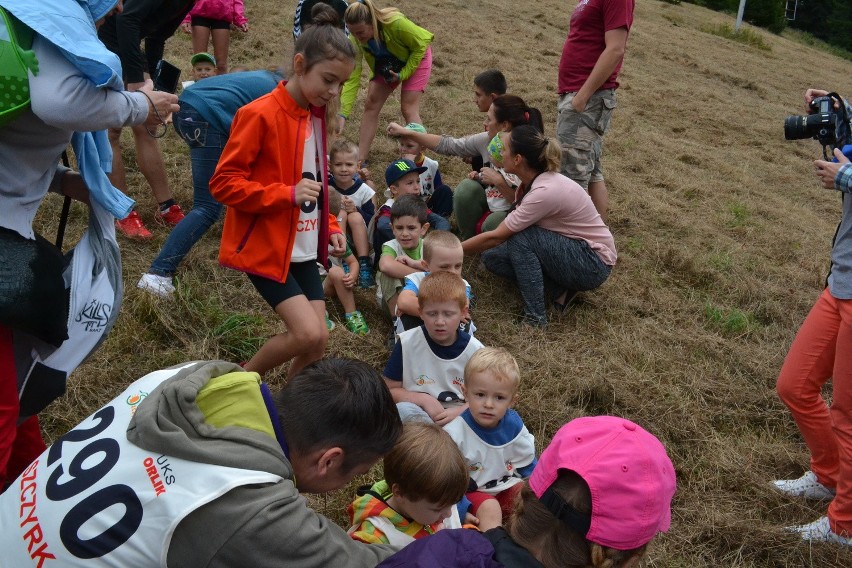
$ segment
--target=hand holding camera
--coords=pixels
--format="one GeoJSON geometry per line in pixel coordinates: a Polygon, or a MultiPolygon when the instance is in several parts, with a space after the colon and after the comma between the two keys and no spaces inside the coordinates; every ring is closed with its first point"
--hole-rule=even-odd
{"type": "Polygon", "coordinates": [[[838,172],[843,165],[851,162],[839,148],[835,148],[834,153],[835,161],[831,162],[823,160],[815,160],[814,163],[817,177],[818,177],[822,186],[828,189],[835,189],[835,181],[838,172]]]}

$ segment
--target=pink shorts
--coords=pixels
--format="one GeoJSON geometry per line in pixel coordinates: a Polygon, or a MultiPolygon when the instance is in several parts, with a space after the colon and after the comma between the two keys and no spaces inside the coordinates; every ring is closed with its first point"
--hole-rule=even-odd
{"type": "MultiPolygon", "coordinates": [[[[428,46],[426,52],[420,64],[411,77],[402,82],[402,91],[411,91],[424,92],[429,80],[431,74],[432,58],[431,46],[428,46]]],[[[386,80],[377,74],[373,77],[373,81],[381,82],[385,84],[389,84],[386,80]]],[[[394,83],[393,88],[397,87],[394,83]]]]}

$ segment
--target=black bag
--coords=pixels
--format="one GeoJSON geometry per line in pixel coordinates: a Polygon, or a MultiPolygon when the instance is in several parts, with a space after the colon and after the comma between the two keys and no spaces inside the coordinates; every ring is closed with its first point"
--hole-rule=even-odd
{"type": "Polygon", "coordinates": [[[63,277],[67,262],[59,249],[37,234],[35,240],[27,239],[15,231],[0,226],[0,325],[25,332],[51,345],[58,347],[67,339],[68,299],[63,277]]]}

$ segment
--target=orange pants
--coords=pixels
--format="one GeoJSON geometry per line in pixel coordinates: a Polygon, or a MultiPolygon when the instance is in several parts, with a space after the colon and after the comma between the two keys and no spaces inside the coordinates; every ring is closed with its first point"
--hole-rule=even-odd
{"type": "Polygon", "coordinates": [[[811,310],[795,338],[781,370],[776,387],[779,396],[791,412],[811,453],[811,469],[821,483],[830,488],[836,488],[836,496],[829,506],[828,515],[832,530],[838,534],[852,534],[852,300],[842,300],[834,298],[827,287],[811,310]],[[821,395],[821,389],[830,377],[833,382],[832,404],[830,408],[821,395]]]}

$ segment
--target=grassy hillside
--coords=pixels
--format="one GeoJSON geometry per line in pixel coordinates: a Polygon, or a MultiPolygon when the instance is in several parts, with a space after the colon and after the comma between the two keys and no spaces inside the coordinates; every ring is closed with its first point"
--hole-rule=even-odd
{"type": "MultiPolygon", "coordinates": [[[[610,221],[620,259],[609,281],[554,321],[546,331],[530,331],[511,323],[521,308],[516,290],[468,261],[465,274],[479,299],[474,313],[483,343],[510,347],[524,372],[519,411],[542,448],[562,423],[582,415],[615,414],[637,421],[664,441],[677,468],[678,484],[671,531],[656,541],[648,565],[663,567],[851,566],[852,553],[829,545],[810,546],[780,532],[782,526],[811,521],[824,513],[824,505],[790,501],[771,491],[767,482],[776,477],[798,477],[809,459],[793,421],[774,393],[774,382],[792,338],[823,285],[832,235],[840,214],[839,194],[818,187],[810,162],[820,154],[816,141],[784,142],[783,117],[803,113],[802,93],[811,85],[852,96],[852,63],[757,29],[767,49],[749,46],[703,31],[731,21],[731,17],[694,6],[643,0],[637,3],[612,129],[606,140],[604,164],[611,197],[610,221]]],[[[216,358],[241,361],[281,325],[241,274],[217,266],[218,229],[214,229],[191,253],[181,270],[177,298],[158,302],[134,288],[168,233],[159,227],[151,244],[122,241],[126,295],[119,322],[102,349],[71,378],[68,394],[43,415],[49,437],[60,435],[143,373],[186,360],[216,358]]],[[[433,75],[421,114],[429,131],[463,135],[481,130],[482,118],[472,103],[472,78],[486,67],[502,68],[511,90],[542,110],[551,135],[555,126],[556,70],[574,1],[551,0],[470,2],[461,0],[401,1],[396,3],[410,18],[435,32],[433,75]]],[[[231,63],[259,67],[280,62],[291,47],[292,2],[247,1],[250,33],[233,35],[231,63]]],[[[329,351],[384,366],[388,325],[380,320],[370,293],[358,293],[373,333],[357,339],[340,326],[332,333],[329,351]]],[[[172,131],[163,142],[171,182],[181,203],[189,205],[192,193],[187,148],[172,131]]],[[[153,200],[141,175],[131,164],[132,191],[144,220],[153,226],[153,200]]],[[[351,489],[313,501],[317,508],[341,523],[351,489]]],[[[184,34],[169,41],[167,57],[189,70],[190,41],[184,34]]],[[[371,160],[378,174],[393,155],[396,143],[378,136],[371,160]]],[[[441,158],[443,177],[454,184],[468,171],[459,159],[441,158]]],[[[45,206],[40,217],[45,234],[54,232],[58,199],[45,206]]],[[[66,242],[73,242],[84,227],[85,211],[76,206],[66,242]]],[[[398,102],[388,102],[381,123],[399,119],[398,102]]],[[[345,135],[357,141],[357,114],[345,135]]],[[[280,385],[281,374],[267,378],[280,385]]]]}

